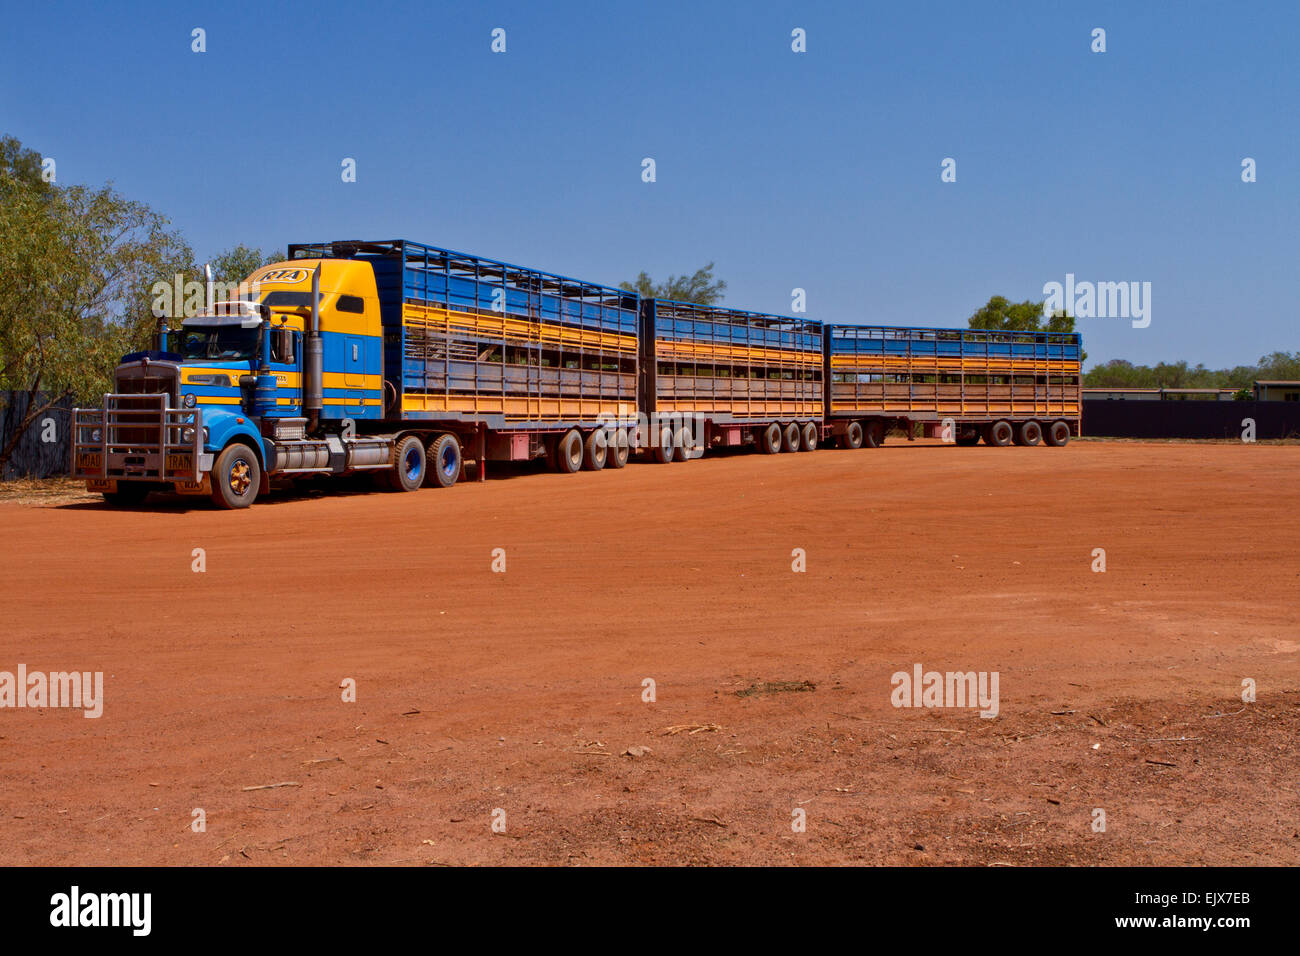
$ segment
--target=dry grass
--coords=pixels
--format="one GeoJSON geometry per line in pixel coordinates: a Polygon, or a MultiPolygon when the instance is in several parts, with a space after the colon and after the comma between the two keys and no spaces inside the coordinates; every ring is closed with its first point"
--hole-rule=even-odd
{"type": "Polygon", "coordinates": [[[56,478],[42,479],[20,478],[7,481],[0,481],[0,502],[4,502],[28,505],[48,505],[87,500],[100,500],[100,494],[87,492],[84,480],[76,480],[68,478],[56,478]]]}

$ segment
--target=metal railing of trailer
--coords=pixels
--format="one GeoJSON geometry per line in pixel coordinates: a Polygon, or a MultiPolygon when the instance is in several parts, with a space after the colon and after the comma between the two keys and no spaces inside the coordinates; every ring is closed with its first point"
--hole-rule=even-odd
{"type": "Polygon", "coordinates": [[[833,417],[864,415],[894,415],[919,420],[940,418],[1037,417],[1079,418],[1080,409],[1081,346],[1078,333],[1025,332],[835,325],[826,327],[827,414],[833,417]]]}
{"type": "Polygon", "coordinates": [[[719,422],[821,421],[822,414],[822,324],[815,320],[730,309],[662,299],[642,299],[642,402],[646,412],[698,414],[719,422]]]}
{"type": "Polygon", "coordinates": [[[396,393],[402,419],[480,422],[497,429],[555,429],[634,419],[636,413],[638,296],[631,292],[406,240],[290,245],[290,258],[341,257],[369,261],[376,275],[384,333],[385,379],[396,393]]]}

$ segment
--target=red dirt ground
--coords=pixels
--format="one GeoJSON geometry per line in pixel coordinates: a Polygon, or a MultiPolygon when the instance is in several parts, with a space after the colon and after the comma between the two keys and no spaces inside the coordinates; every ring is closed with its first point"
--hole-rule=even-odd
{"type": "Polygon", "coordinates": [[[106,702],[97,721],[68,709],[0,709],[0,864],[740,863],[1069,864],[1295,864],[1300,862],[1300,557],[1300,446],[1075,443],[1067,448],[961,448],[921,442],[770,458],[751,454],[577,476],[529,474],[413,494],[282,494],[239,513],[179,499],[121,513],[89,500],[0,505],[1,671],[103,670],[106,702]],[[1000,715],[987,720],[968,709],[894,709],[889,676],[919,663],[927,669],[999,672],[1000,715]],[[806,549],[807,573],[791,572],[793,548],[806,549]],[[1242,703],[1242,679],[1256,680],[1258,702],[1242,703]],[[492,573],[492,549],[505,548],[507,572],[492,573]],[[206,549],[206,573],[192,572],[192,548],[206,549]],[[1108,571],[1093,573],[1093,548],[1106,549],[1108,571]],[[344,678],[356,679],[357,702],[342,702],[344,678]],[[1093,808],[1106,811],[1106,832],[1092,832],[1093,808]],[[205,810],[206,832],[191,831],[193,809],[205,810]],[[644,678],[656,681],[656,702],[642,702],[644,678]],[[796,808],[806,811],[806,833],[791,830],[796,808]]]}

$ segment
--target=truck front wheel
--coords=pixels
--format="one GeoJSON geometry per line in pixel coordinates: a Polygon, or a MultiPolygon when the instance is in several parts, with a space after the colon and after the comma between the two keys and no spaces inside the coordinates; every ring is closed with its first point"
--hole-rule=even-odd
{"type": "Polygon", "coordinates": [[[261,481],[260,466],[256,455],[250,447],[240,443],[227,446],[218,456],[211,473],[212,499],[217,506],[224,509],[246,508],[252,504],[257,496],[261,481]]]}

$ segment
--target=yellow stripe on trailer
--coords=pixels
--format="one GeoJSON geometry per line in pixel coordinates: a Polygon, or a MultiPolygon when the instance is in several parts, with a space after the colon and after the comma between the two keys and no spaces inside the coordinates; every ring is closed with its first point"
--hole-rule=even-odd
{"type": "Polygon", "coordinates": [[[436,334],[463,335],[524,345],[540,343],[557,344],[595,351],[637,353],[636,336],[571,326],[540,320],[507,315],[489,315],[406,304],[403,308],[403,322],[406,327],[419,328],[436,334]]]}
{"type": "Polygon", "coordinates": [[[778,349],[726,345],[708,342],[689,342],[667,339],[656,339],[656,356],[661,359],[675,357],[686,358],[696,361],[702,358],[722,358],[731,361],[742,359],[748,364],[771,364],[792,365],[800,367],[820,367],[823,361],[820,354],[778,349]]]}
{"type": "Polygon", "coordinates": [[[624,420],[636,415],[633,403],[594,399],[555,399],[525,396],[420,394],[407,392],[402,395],[402,412],[443,412],[485,415],[502,415],[510,422],[532,422],[547,424],[562,420],[624,420]]]}

